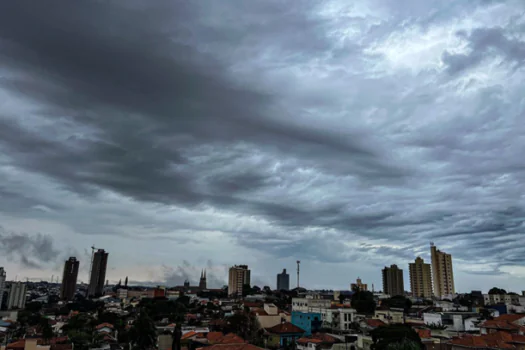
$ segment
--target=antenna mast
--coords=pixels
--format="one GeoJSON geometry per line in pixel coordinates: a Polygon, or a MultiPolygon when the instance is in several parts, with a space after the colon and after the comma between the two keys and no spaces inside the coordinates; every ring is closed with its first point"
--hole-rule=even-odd
{"type": "Polygon", "coordinates": [[[301,287],[300,286],[300,262],[301,261],[297,260],[297,288],[301,287]]]}

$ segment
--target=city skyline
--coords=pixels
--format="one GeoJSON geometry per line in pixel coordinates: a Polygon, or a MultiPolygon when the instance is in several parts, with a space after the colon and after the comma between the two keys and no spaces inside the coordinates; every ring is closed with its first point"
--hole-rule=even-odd
{"type": "Polygon", "coordinates": [[[525,84],[523,24],[517,15],[525,11],[523,0],[437,2],[409,0],[294,2],[262,1],[218,2],[206,7],[193,0],[182,6],[172,1],[148,2],[116,1],[61,2],[61,11],[40,2],[28,7],[17,1],[4,2],[0,17],[0,257],[11,278],[62,276],[63,260],[75,255],[81,263],[78,280],[88,282],[90,246],[94,244],[112,253],[106,277],[115,282],[127,275],[134,280],[181,284],[188,276],[197,284],[200,270],[206,267],[208,284],[215,287],[227,281],[228,267],[241,262],[253,268],[253,284],[274,286],[276,273],[286,267],[293,277],[296,261],[301,261],[301,286],[344,289],[358,276],[378,290],[381,285],[381,268],[395,264],[403,268],[405,282],[409,280],[407,264],[419,255],[430,263],[428,247],[430,240],[454,257],[455,291],[487,289],[486,280],[509,290],[520,290],[525,283],[525,248],[515,242],[525,227],[525,171],[522,165],[525,129],[523,99],[525,84]]]}

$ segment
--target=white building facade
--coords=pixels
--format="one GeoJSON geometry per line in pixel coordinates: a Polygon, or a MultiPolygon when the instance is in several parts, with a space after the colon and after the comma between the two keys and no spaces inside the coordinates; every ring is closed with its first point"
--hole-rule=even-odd
{"type": "Polygon", "coordinates": [[[26,283],[18,282],[11,282],[9,287],[7,307],[8,310],[15,309],[21,309],[25,308],[26,301],[27,287],[26,283]]]}

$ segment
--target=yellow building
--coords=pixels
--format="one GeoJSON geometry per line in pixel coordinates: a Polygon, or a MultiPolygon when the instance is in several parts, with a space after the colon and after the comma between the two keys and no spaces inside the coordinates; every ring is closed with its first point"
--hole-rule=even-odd
{"type": "Polygon", "coordinates": [[[228,294],[228,295],[233,296],[242,296],[243,289],[243,285],[250,284],[250,271],[247,265],[236,265],[229,269],[228,294]]]}
{"type": "Polygon", "coordinates": [[[410,283],[412,296],[417,297],[432,298],[432,283],[431,268],[430,264],[426,264],[421,257],[417,257],[414,263],[410,263],[409,266],[410,283]]]}
{"type": "Polygon", "coordinates": [[[431,253],[432,271],[434,291],[435,296],[442,297],[446,295],[455,294],[453,271],[452,263],[452,259],[451,255],[441,251],[436,248],[432,242],[431,245],[431,253]]]}
{"type": "Polygon", "coordinates": [[[367,284],[363,284],[360,278],[358,277],[356,281],[356,283],[352,283],[351,286],[351,290],[353,291],[358,290],[365,291],[369,290],[367,288],[367,284]]]}

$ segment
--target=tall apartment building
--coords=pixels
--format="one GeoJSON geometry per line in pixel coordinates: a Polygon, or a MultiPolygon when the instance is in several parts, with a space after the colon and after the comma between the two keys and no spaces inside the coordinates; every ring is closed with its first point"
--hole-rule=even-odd
{"type": "Polygon", "coordinates": [[[230,268],[229,270],[228,295],[242,296],[243,285],[250,284],[250,271],[247,265],[237,265],[230,268]]]}
{"type": "Polygon", "coordinates": [[[278,274],[277,275],[277,290],[289,290],[289,282],[290,278],[288,273],[287,275],[286,269],[283,269],[282,273],[278,274]]]}
{"type": "Polygon", "coordinates": [[[417,257],[414,263],[409,263],[409,269],[411,292],[412,296],[417,297],[432,298],[432,281],[431,268],[430,264],[424,263],[424,261],[421,257],[417,257]]]}
{"type": "Polygon", "coordinates": [[[0,308],[1,308],[3,300],[3,298],[5,287],[6,273],[3,267],[0,267],[0,308]]]}
{"type": "Polygon", "coordinates": [[[25,308],[27,292],[27,284],[20,282],[11,282],[8,288],[8,295],[7,308],[8,310],[17,309],[23,309],[25,308]]]}
{"type": "Polygon", "coordinates": [[[385,267],[382,271],[383,293],[389,294],[391,296],[404,295],[404,289],[403,270],[398,268],[398,266],[394,264],[389,267],[385,267]]]}
{"type": "Polygon", "coordinates": [[[440,297],[451,294],[455,294],[452,259],[451,255],[441,251],[437,249],[435,245],[431,242],[431,255],[432,271],[434,291],[435,296],[440,297]]]}
{"type": "Polygon", "coordinates": [[[69,301],[73,299],[75,295],[79,266],[79,261],[75,257],[71,257],[65,261],[63,273],[61,289],[60,294],[60,299],[69,301]]]}
{"type": "Polygon", "coordinates": [[[98,249],[94,254],[92,259],[91,273],[87,296],[98,296],[103,294],[106,272],[108,257],[108,253],[102,249],[98,249]]]}

